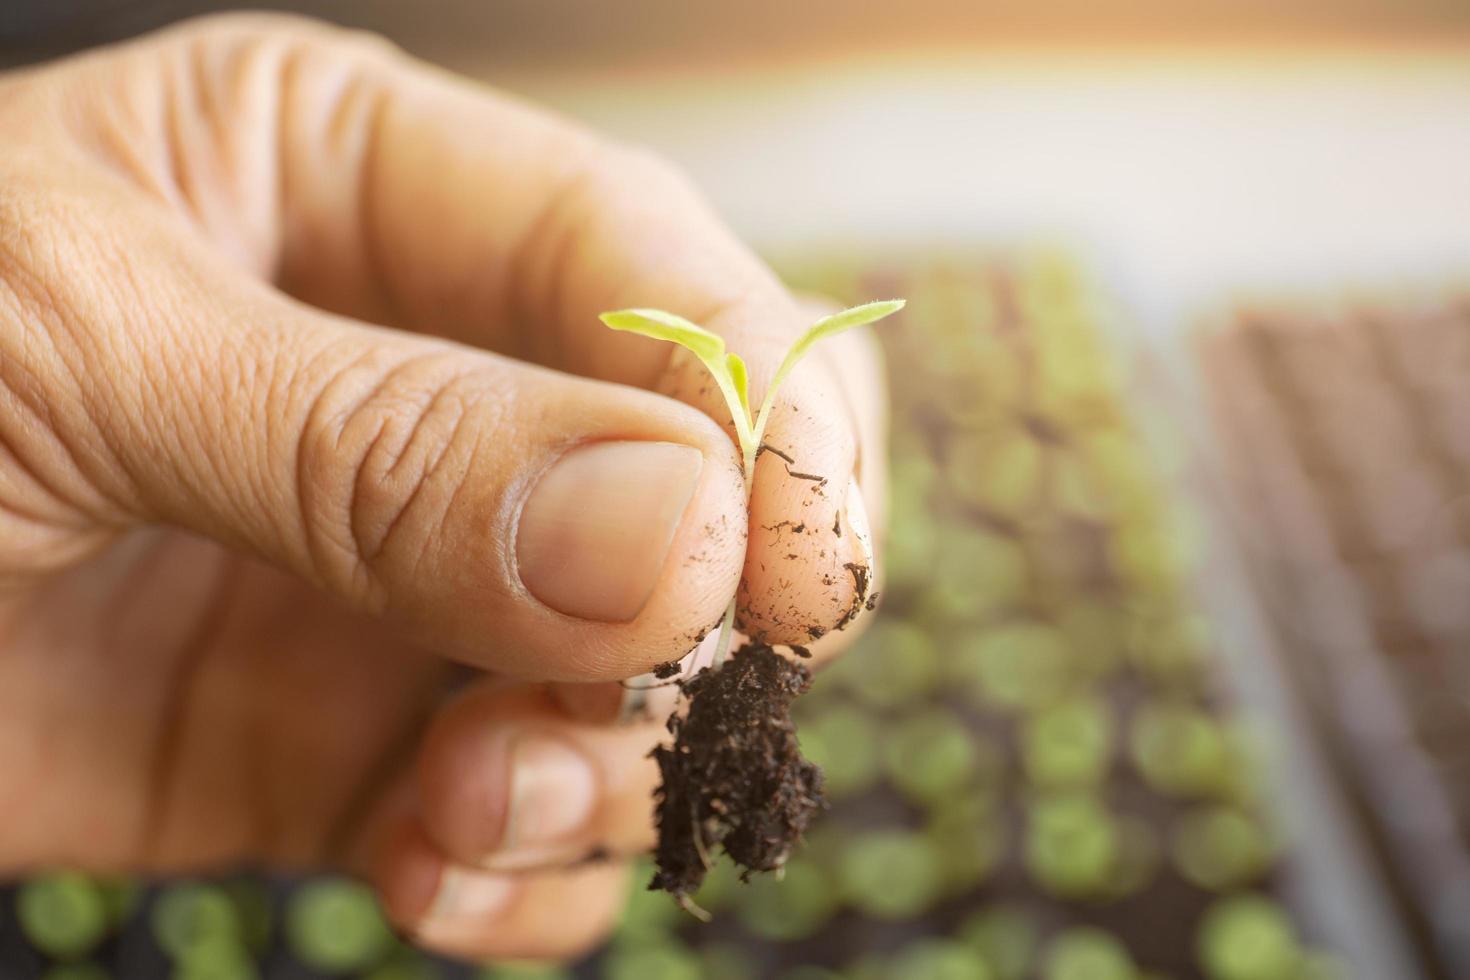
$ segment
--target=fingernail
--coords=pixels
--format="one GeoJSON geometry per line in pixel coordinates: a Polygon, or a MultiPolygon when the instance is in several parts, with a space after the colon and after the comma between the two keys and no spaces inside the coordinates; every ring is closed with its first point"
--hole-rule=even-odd
{"type": "Polygon", "coordinates": [[[649,600],[666,560],[676,530],[694,492],[703,463],[702,454],[694,447],[660,442],[600,442],[577,448],[556,462],[536,483],[518,521],[517,556],[522,583],[538,600],[566,615],[602,622],[628,622],[635,618],[649,600]]]}
{"type": "Polygon", "coordinates": [[[447,865],[443,869],[436,892],[416,931],[419,936],[430,938],[437,934],[451,934],[463,929],[483,929],[507,907],[516,883],[511,876],[480,871],[455,865],[447,865]]]}
{"type": "Polygon", "coordinates": [[[500,848],[484,862],[485,866],[503,870],[540,865],[587,848],[573,838],[591,819],[598,795],[597,777],[587,757],[570,743],[550,735],[529,734],[518,737],[510,749],[511,786],[508,811],[500,848]]]}

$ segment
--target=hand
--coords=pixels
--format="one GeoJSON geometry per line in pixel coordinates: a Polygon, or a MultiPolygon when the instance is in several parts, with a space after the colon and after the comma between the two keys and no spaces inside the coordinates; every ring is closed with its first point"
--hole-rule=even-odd
{"type": "Polygon", "coordinates": [[[773,642],[801,642],[838,624],[852,603],[853,537],[829,529],[882,508],[881,381],[867,340],[856,337],[808,360],[786,387],[767,440],[828,483],[818,494],[771,453],[761,459],[747,530],[740,469],[723,406],[698,364],[667,346],[603,329],[598,312],[631,305],[669,308],[720,331],[749,362],[756,394],[810,314],[721,226],[685,180],[655,159],[411,61],[377,40],[294,19],[231,15],[0,79],[0,502],[0,870],[56,865],[166,872],[247,860],[287,867],[337,867],[374,878],[390,915],[431,947],[467,956],[558,956],[584,949],[610,922],[623,894],[621,857],[649,846],[654,723],[612,725],[620,680],[687,653],[739,589],[744,624],[773,642]],[[480,672],[450,700],[459,663],[480,672]],[[615,860],[569,868],[596,847],[615,860]]]}

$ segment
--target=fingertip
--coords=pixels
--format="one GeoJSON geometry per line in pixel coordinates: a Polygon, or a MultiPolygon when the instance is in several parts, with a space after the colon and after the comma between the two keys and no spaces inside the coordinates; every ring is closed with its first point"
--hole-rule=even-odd
{"type": "Polygon", "coordinates": [[[830,376],[814,367],[806,374],[793,373],[792,383],[800,383],[774,415],[751,501],[751,537],[740,592],[740,629],[763,642],[804,645],[851,624],[864,610],[873,570],[871,527],[854,474],[857,454],[856,432],[830,376]]]}
{"type": "Polygon", "coordinates": [[[389,920],[400,929],[412,932],[428,914],[439,890],[446,866],[445,859],[429,840],[416,820],[406,819],[389,833],[382,849],[374,877],[381,904],[389,920]]]}
{"type": "Polygon", "coordinates": [[[465,461],[449,480],[450,465],[431,468],[432,491],[413,495],[417,521],[383,522],[404,539],[374,552],[380,556],[375,576],[390,612],[436,649],[522,680],[594,682],[629,678],[686,653],[726,606],[738,580],[745,553],[744,490],[735,449],[718,425],[694,408],[646,391],[502,366],[524,395],[515,401],[514,432],[497,439],[498,429],[458,437],[465,461]]]}
{"type": "Polygon", "coordinates": [[[414,770],[422,828],[433,847],[463,863],[475,863],[494,851],[505,835],[509,821],[509,789],[512,777],[509,749],[510,734],[522,718],[535,717],[540,698],[529,690],[498,689],[490,684],[472,686],[438,712],[422,740],[414,770]]]}
{"type": "Polygon", "coordinates": [[[565,960],[584,954],[602,940],[615,924],[626,890],[626,867],[618,863],[530,874],[509,874],[486,871],[454,863],[436,852],[429,841],[407,824],[387,851],[376,883],[385,913],[416,945],[449,956],[474,959],[565,960]]]}
{"type": "Polygon", "coordinates": [[[430,948],[460,958],[544,961],[562,961],[576,958],[592,950],[613,929],[626,892],[626,870],[622,864],[605,864],[551,872],[509,876],[456,867],[446,877],[453,890],[446,891],[444,901],[415,933],[415,940],[430,948]]]}

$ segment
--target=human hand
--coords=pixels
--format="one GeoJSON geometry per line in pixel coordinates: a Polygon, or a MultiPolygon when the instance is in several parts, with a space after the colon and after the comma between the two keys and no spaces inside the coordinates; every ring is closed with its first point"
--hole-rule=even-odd
{"type": "Polygon", "coordinates": [[[723,405],[697,363],[668,346],[604,330],[595,314],[628,305],[669,308],[719,331],[748,362],[756,396],[810,315],[714,218],[685,180],[657,160],[416,63],[374,39],[291,18],[231,15],[1,78],[0,82],[0,525],[0,869],[52,865],[165,872],[248,860],[284,867],[338,867],[373,878],[393,919],[435,949],[473,957],[570,955],[598,938],[621,904],[621,857],[648,847],[656,722],[616,725],[622,680],[688,652],[739,589],[743,622],[770,642],[807,642],[848,614],[857,536],[830,530],[882,511],[882,382],[866,339],[847,334],[804,362],[784,389],[767,441],[828,482],[820,494],[770,453],[760,460],[747,537],[740,468],[723,405]],[[481,672],[450,700],[460,663],[481,672]],[[615,860],[570,868],[596,848],[615,860]]]}

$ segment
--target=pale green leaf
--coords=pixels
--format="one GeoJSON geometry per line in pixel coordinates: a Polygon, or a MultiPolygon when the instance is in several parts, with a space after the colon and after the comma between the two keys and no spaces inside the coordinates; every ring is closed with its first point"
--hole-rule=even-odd
{"type": "Polygon", "coordinates": [[[817,342],[855,327],[871,323],[891,315],[904,307],[905,300],[876,301],[853,307],[820,319],[805,332],[788,351],[769,385],[754,427],[754,435],[757,441],[761,440],[778,389],[795,366],[817,342]]]}
{"type": "Polygon", "coordinates": [[[610,328],[674,343],[688,349],[705,365],[727,403],[743,452],[748,456],[753,454],[757,445],[752,436],[752,421],[749,406],[745,363],[732,353],[727,357],[723,338],[677,315],[656,309],[627,309],[602,313],[599,318],[610,328]]]}
{"type": "Polygon", "coordinates": [[[726,351],[723,338],[679,316],[658,309],[627,309],[602,313],[599,317],[608,327],[678,344],[688,349],[708,365],[713,361],[720,361],[726,351]]]}
{"type": "Polygon", "coordinates": [[[901,310],[906,305],[903,299],[876,301],[849,308],[818,320],[798,341],[788,354],[788,359],[799,358],[816,342],[851,328],[875,322],[901,310]]]}
{"type": "Polygon", "coordinates": [[[750,413],[748,382],[748,373],[746,363],[736,354],[731,352],[726,355],[726,363],[734,387],[740,398],[741,406],[748,419],[750,413]]]}

